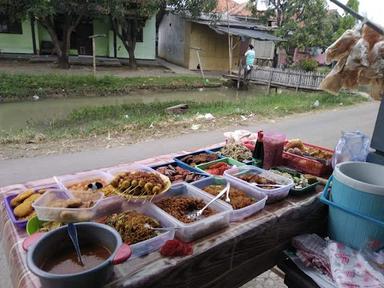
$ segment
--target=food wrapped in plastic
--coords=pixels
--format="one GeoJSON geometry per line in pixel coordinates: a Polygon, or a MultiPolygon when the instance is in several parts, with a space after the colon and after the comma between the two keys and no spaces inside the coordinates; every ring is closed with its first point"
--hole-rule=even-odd
{"type": "Polygon", "coordinates": [[[320,89],[327,91],[332,94],[337,94],[342,87],[342,77],[343,77],[342,73],[347,60],[348,56],[344,56],[343,58],[339,60],[335,67],[333,69],[325,78],[321,83],[320,85],[320,89]]]}
{"type": "Polygon", "coordinates": [[[327,49],[325,54],[326,56],[326,61],[329,65],[332,61],[337,61],[343,58],[347,55],[348,55],[350,51],[357,42],[361,37],[359,32],[354,30],[346,30],[343,35],[337,40],[327,49]]]}
{"type": "Polygon", "coordinates": [[[370,94],[372,98],[376,100],[380,100],[383,96],[384,92],[384,79],[380,78],[382,79],[373,79],[371,82],[371,92],[370,94]]]}
{"type": "Polygon", "coordinates": [[[359,77],[360,69],[347,69],[345,66],[343,70],[341,73],[342,83],[341,83],[343,88],[352,89],[357,89],[359,85],[359,81],[358,83],[359,77]]]}
{"type": "Polygon", "coordinates": [[[384,77],[384,41],[380,41],[375,44],[369,54],[369,62],[370,64],[368,68],[364,73],[364,76],[369,79],[382,78],[384,77]]]}
{"type": "Polygon", "coordinates": [[[351,70],[369,66],[369,43],[364,39],[360,39],[355,45],[352,49],[347,59],[346,66],[345,64],[346,69],[351,70]]]}
{"type": "Polygon", "coordinates": [[[369,49],[372,49],[375,44],[380,41],[384,40],[384,37],[370,27],[366,25],[364,25],[362,29],[362,35],[363,39],[369,43],[369,49]]]}

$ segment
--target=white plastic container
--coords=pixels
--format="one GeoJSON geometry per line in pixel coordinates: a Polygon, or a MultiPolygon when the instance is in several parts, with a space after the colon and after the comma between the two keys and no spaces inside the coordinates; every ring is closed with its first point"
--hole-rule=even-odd
{"type": "MultiPolygon", "coordinates": [[[[214,232],[229,226],[230,215],[233,209],[227,205],[222,204],[220,201],[216,201],[209,206],[213,210],[217,213],[210,216],[192,223],[183,223],[167,213],[159,207],[153,207],[156,209],[167,217],[170,218],[174,225],[181,228],[176,230],[176,237],[186,242],[190,242],[214,232]]],[[[200,199],[207,203],[213,199],[192,185],[186,183],[182,183],[177,185],[172,186],[170,190],[160,196],[154,204],[164,198],[179,196],[188,196],[200,199]]]]}
{"type": "Polygon", "coordinates": [[[49,207],[49,202],[56,200],[67,200],[73,197],[65,190],[49,190],[42,195],[37,201],[32,204],[32,207],[35,209],[38,219],[44,221],[54,221],[66,223],[71,222],[79,222],[90,221],[97,218],[101,216],[104,209],[100,209],[99,205],[103,196],[102,192],[95,192],[99,194],[99,200],[95,204],[95,205],[89,208],[67,208],[49,207]]]}
{"type": "Polygon", "coordinates": [[[77,184],[83,182],[87,182],[92,183],[97,181],[98,180],[102,181],[103,187],[107,185],[113,180],[113,176],[109,174],[102,171],[95,170],[95,171],[84,172],[84,173],[73,174],[62,176],[57,177],[58,181],[58,184],[64,189],[68,189],[66,190],[71,191],[70,187],[75,184],[77,184]]]}
{"type": "MultiPolygon", "coordinates": [[[[131,259],[149,254],[158,250],[164,245],[167,240],[172,240],[175,234],[175,230],[171,230],[163,232],[157,236],[147,240],[131,245],[130,246],[132,250],[132,256],[129,258],[131,259]]],[[[141,213],[153,218],[160,222],[161,226],[165,228],[171,227],[175,227],[175,225],[171,219],[162,213],[156,208],[154,204],[150,203],[138,204],[130,202],[125,202],[121,209],[118,213],[125,211],[134,210],[141,213]]]]}
{"type": "Polygon", "coordinates": [[[256,191],[262,192],[268,196],[267,203],[271,203],[282,199],[288,196],[290,189],[294,186],[294,182],[291,179],[281,176],[269,171],[253,166],[244,166],[242,167],[238,167],[228,170],[224,172],[224,178],[231,179],[237,181],[256,191]],[[264,189],[240,179],[238,177],[245,174],[257,174],[282,186],[275,189],[264,189]]]}
{"type": "Polygon", "coordinates": [[[229,206],[233,211],[231,212],[230,221],[233,222],[242,220],[258,212],[264,208],[268,197],[265,193],[256,190],[238,181],[231,179],[227,178],[227,179],[219,177],[212,177],[200,180],[192,184],[194,186],[200,189],[208,196],[212,198],[216,197],[202,190],[210,185],[222,185],[226,186],[229,181],[230,186],[244,192],[248,196],[254,199],[255,203],[240,209],[233,209],[232,205],[222,200],[218,200],[223,204],[229,206]]]}

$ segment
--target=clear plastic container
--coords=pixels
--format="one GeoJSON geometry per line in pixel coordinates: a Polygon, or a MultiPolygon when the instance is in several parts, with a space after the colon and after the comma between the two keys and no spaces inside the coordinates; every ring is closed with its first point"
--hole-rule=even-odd
{"type": "MultiPolygon", "coordinates": [[[[199,180],[192,185],[202,190],[206,187],[210,185],[226,185],[229,181],[230,186],[244,192],[248,196],[254,199],[256,202],[250,205],[240,209],[234,209],[232,208],[231,204],[226,202],[222,200],[217,200],[219,201],[233,209],[233,210],[231,213],[230,221],[233,222],[242,220],[256,213],[264,208],[267,200],[267,195],[262,192],[256,190],[238,181],[231,179],[227,178],[227,179],[219,177],[210,177],[210,178],[199,180]]],[[[204,191],[201,191],[209,196],[209,197],[214,198],[214,196],[204,191]]]]}
{"type": "Polygon", "coordinates": [[[272,167],[276,166],[280,166],[282,163],[282,156],[286,140],[286,136],[284,134],[271,132],[265,132],[264,134],[263,141],[264,149],[263,168],[265,169],[269,169],[272,167]]]}
{"type": "MultiPolygon", "coordinates": [[[[229,226],[230,214],[232,212],[232,208],[227,205],[221,203],[221,201],[217,201],[208,206],[216,212],[216,214],[188,224],[181,222],[158,207],[153,207],[171,219],[175,226],[180,227],[176,231],[176,237],[186,242],[190,242],[214,232],[229,226]]],[[[164,198],[179,196],[188,196],[200,199],[207,203],[213,198],[211,198],[199,189],[187,183],[183,183],[181,184],[175,185],[167,192],[162,195],[155,203],[164,198]]]]}
{"type": "MultiPolygon", "coordinates": [[[[206,178],[210,175],[186,164],[182,162],[171,161],[169,162],[168,162],[160,164],[151,165],[150,168],[154,169],[155,171],[159,168],[167,166],[179,167],[190,172],[200,174],[202,178],[206,178]]],[[[190,182],[184,181],[175,181],[171,183],[173,184],[171,185],[176,185],[182,183],[182,182],[193,183],[197,181],[194,181],[190,182]]]]}
{"type": "Polygon", "coordinates": [[[16,187],[8,192],[12,194],[6,196],[4,200],[4,204],[8,214],[13,224],[20,228],[24,228],[26,226],[27,220],[19,219],[14,215],[13,209],[14,209],[11,204],[12,199],[16,197],[19,194],[31,189],[35,191],[36,192],[43,189],[46,190],[52,189],[56,189],[61,188],[56,184],[46,184],[42,185],[33,185],[16,187]]]}
{"type": "MultiPolygon", "coordinates": [[[[78,184],[83,184],[83,186],[87,186],[89,183],[98,182],[102,183],[104,187],[110,183],[113,179],[113,176],[105,172],[96,170],[97,171],[92,171],[81,173],[62,176],[57,177],[59,184],[64,189],[66,189],[70,191],[73,190],[80,190],[78,189],[71,189],[71,186],[78,184]]],[[[79,189],[85,191],[89,189],[79,189]]]]}
{"type": "MultiPolygon", "coordinates": [[[[172,240],[175,234],[175,230],[171,230],[162,232],[157,236],[147,240],[139,242],[135,244],[129,245],[132,250],[132,256],[129,258],[131,259],[149,254],[158,250],[164,245],[167,240],[172,240]]],[[[165,228],[171,227],[175,227],[174,223],[168,216],[156,209],[155,205],[151,203],[147,203],[141,204],[129,202],[125,202],[119,211],[114,212],[119,213],[126,211],[134,210],[141,213],[153,218],[160,222],[161,226],[165,228]]]]}
{"type": "Polygon", "coordinates": [[[89,208],[65,208],[51,207],[49,206],[52,201],[59,200],[66,200],[74,197],[65,190],[49,190],[41,197],[35,202],[32,205],[36,212],[38,219],[44,221],[55,221],[64,223],[75,222],[79,222],[90,221],[99,217],[103,216],[104,213],[103,208],[99,207],[101,200],[104,197],[102,192],[95,192],[99,194],[99,198],[93,206],[89,208]]]}
{"type": "Polygon", "coordinates": [[[292,180],[269,171],[253,166],[244,166],[235,168],[225,171],[224,176],[226,178],[241,182],[248,187],[252,188],[258,191],[262,192],[268,196],[267,203],[271,203],[282,199],[288,196],[290,189],[294,186],[294,182],[292,180]],[[267,179],[276,183],[277,184],[281,185],[281,187],[274,189],[264,189],[240,179],[238,177],[245,174],[257,174],[267,179]]]}

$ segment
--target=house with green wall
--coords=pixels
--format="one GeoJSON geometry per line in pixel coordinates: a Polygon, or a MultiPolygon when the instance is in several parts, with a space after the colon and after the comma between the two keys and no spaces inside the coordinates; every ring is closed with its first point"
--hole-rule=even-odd
{"type": "MultiPolygon", "coordinates": [[[[48,33],[45,28],[32,19],[27,19],[17,22],[12,22],[4,15],[0,15],[0,53],[15,54],[48,55],[54,54],[54,50],[52,42],[48,33]]],[[[96,55],[101,57],[120,58],[128,58],[128,53],[121,41],[113,31],[112,26],[108,17],[99,17],[101,18],[87,19],[83,20],[78,26],[71,37],[71,46],[70,55],[92,55],[92,40],[88,37],[95,34],[102,34],[106,36],[96,38],[96,55]]],[[[146,20],[146,24],[142,30],[138,31],[138,36],[135,53],[136,59],[154,60],[156,57],[156,17],[154,16],[146,20]]]]}

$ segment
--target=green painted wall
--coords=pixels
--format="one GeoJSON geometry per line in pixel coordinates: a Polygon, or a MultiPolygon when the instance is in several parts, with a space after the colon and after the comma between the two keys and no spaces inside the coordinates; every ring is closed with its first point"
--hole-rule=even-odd
{"type": "MultiPolygon", "coordinates": [[[[33,54],[33,49],[31,27],[29,18],[22,23],[22,28],[23,34],[12,34],[0,33],[0,50],[4,53],[22,53],[33,54]]],[[[106,16],[105,18],[98,18],[93,21],[94,34],[105,34],[107,37],[101,37],[96,39],[96,52],[97,56],[106,57],[114,57],[113,34],[109,20],[106,16]]],[[[147,20],[146,25],[143,30],[143,42],[137,43],[135,54],[137,59],[155,59],[156,57],[155,45],[156,37],[156,17],[154,16],[147,20]]],[[[48,33],[41,25],[35,23],[36,39],[36,47],[39,52],[41,41],[51,41],[50,35],[48,33]]],[[[128,54],[119,38],[117,38],[117,57],[122,58],[128,58],[128,54]]],[[[70,53],[73,55],[77,53],[70,53]]]]}
{"type": "MultiPolygon", "coordinates": [[[[138,43],[136,44],[135,55],[137,59],[147,59],[154,60],[156,57],[156,50],[155,52],[156,46],[156,18],[157,17],[153,16],[147,20],[146,24],[143,30],[143,42],[138,43]]],[[[122,58],[128,58],[128,53],[125,48],[120,39],[117,36],[117,57],[122,58]]],[[[109,50],[109,56],[112,57],[114,56],[113,45],[113,33],[114,32],[110,31],[109,36],[109,47],[112,47],[109,50]]]]}
{"type": "MultiPolygon", "coordinates": [[[[96,55],[99,56],[103,56],[105,57],[109,55],[109,39],[108,41],[110,23],[108,18],[106,16],[105,18],[95,19],[93,22],[93,33],[96,34],[103,34],[106,36],[104,37],[96,38],[96,55]]],[[[112,49],[113,51],[113,47],[112,45],[112,49]]]]}
{"type": "Polygon", "coordinates": [[[33,54],[33,49],[32,36],[30,20],[28,19],[22,22],[22,30],[23,34],[18,34],[0,33],[0,49],[2,53],[22,53],[33,54]]]}

